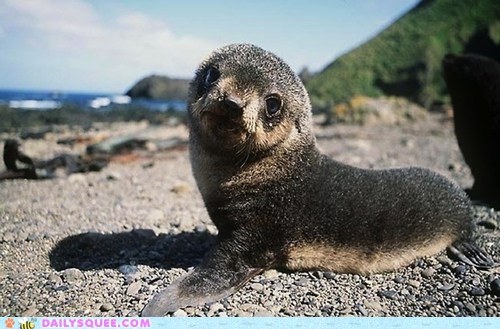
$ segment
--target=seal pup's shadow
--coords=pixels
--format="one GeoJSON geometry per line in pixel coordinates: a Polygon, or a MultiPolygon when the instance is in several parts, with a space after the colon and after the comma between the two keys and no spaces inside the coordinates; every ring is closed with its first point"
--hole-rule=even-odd
{"type": "Polygon", "coordinates": [[[69,268],[76,268],[84,270],[115,268],[125,264],[137,264],[168,269],[173,268],[188,268],[199,264],[207,251],[214,244],[216,236],[206,231],[200,232],[183,232],[174,235],[162,234],[156,235],[153,230],[137,229],[132,231],[106,234],[89,232],[70,236],[58,242],[49,254],[50,266],[56,270],[61,270],[69,268]]]}

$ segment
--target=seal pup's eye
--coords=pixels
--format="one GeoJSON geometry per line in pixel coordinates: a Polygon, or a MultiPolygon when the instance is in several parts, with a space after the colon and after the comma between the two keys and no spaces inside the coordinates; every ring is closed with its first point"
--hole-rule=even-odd
{"type": "Polygon", "coordinates": [[[205,88],[208,88],[219,79],[220,75],[220,73],[217,69],[213,67],[209,67],[204,76],[203,83],[205,88]]]}
{"type": "Polygon", "coordinates": [[[277,95],[271,95],[266,98],[266,114],[270,117],[272,117],[278,114],[282,106],[281,98],[277,95]]]}

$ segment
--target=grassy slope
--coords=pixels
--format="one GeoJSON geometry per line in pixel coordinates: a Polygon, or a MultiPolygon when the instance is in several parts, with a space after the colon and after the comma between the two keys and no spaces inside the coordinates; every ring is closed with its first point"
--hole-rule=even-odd
{"type": "Polygon", "coordinates": [[[496,0],[425,0],[371,40],[350,52],[340,57],[306,83],[314,105],[323,106],[332,102],[343,102],[355,95],[377,96],[382,94],[404,96],[427,106],[433,101],[442,100],[445,93],[444,84],[441,78],[441,59],[447,53],[462,53],[473,35],[484,29],[486,34],[498,43],[498,27],[500,23],[500,2],[496,0]]]}

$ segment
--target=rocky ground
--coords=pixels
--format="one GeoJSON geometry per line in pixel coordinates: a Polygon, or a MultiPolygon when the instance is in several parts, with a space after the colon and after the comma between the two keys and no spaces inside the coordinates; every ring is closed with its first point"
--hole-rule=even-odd
{"type": "MultiPolygon", "coordinates": [[[[153,294],[197,264],[213,241],[217,231],[207,215],[190,170],[187,150],[178,148],[170,151],[141,153],[131,161],[114,161],[104,171],[36,181],[21,180],[0,182],[0,316],[137,316],[153,294]]],[[[481,271],[450,259],[444,252],[436,256],[418,260],[409,266],[390,273],[365,276],[316,271],[307,273],[286,273],[270,270],[256,277],[233,296],[211,305],[185,308],[176,312],[172,316],[481,316],[500,316],[500,275],[498,270],[481,271]]],[[[413,165],[431,168],[455,180],[463,187],[471,186],[472,179],[458,149],[450,120],[438,115],[433,115],[426,120],[395,126],[358,126],[340,125],[316,128],[318,143],[323,151],[338,160],[366,168],[380,168],[413,165]]],[[[478,227],[479,243],[495,257],[500,260],[499,230],[500,213],[483,206],[475,206],[474,214],[478,227]]],[[[30,155],[43,158],[62,152],[81,152],[82,144],[71,147],[54,143],[61,135],[50,135],[41,140],[23,140],[23,149],[30,155]]],[[[163,134],[187,136],[185,128],[149,128],[142,124],[115,125],[101,128],[98,133],[111,134],[125,131],[151,129],[163,134]]]]}

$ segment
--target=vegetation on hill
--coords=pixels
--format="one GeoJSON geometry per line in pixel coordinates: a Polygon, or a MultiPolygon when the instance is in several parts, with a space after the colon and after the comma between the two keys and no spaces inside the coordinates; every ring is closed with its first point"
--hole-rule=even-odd
{"type": "Polygon", "coordinates": [[[364,44],[340,57],[330,64],[325,69],[308,80],[306,86],[310,93],[313,104],[316,108],[325,108],[337,103],[348,102],[353,96],[362,95],[374,97],[384,95],[403,96],[428,108],[432,103],[447,101],[445,84],[442,78],[441,61],[446,53],[476,53],[500,59],[500,3],[496,0],[423,0],[414,8],[376,36],[364,44]]]}
{"type": "Polygon", "coordinates": [[[189,80],[185,79],[177,79],[156,75],[152,75],[142,79],[135,84],[131,89],[126,92],[127,95],[133,98],[141,98],[161,100],[183,100],[187,99],[189,84],[189,80]]]}

